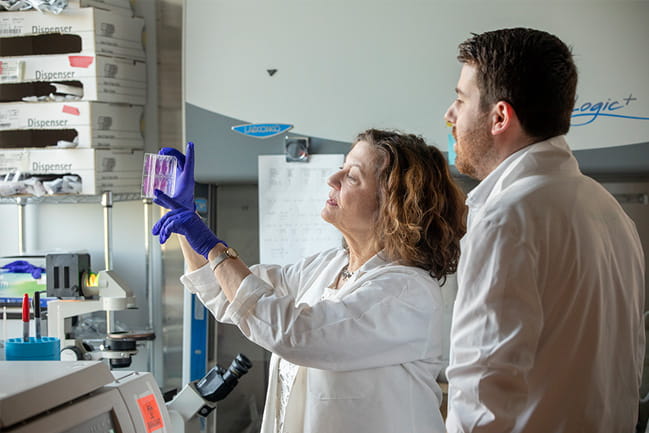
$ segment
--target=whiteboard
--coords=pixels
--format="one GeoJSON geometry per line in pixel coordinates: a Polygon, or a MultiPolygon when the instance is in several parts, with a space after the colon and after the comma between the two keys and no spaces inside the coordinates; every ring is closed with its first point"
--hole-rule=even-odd
{"type": "Polygon", "coordinates": [[[285,265],[294,263],[304,257],[342,245],[342,236],[338,230],[321,218],[320,213],[326,202],[330,188],[326,183],[329,176],[335,172],[344,162],[344,155],[340,154],[311,155],[309,163],[297,162],[286,162],[285,155],[259,155],[258,160],[258,173],[260,241],[260,263],[285,265]]]}
{"type": "Polygon", "coordinates": [[[580,74],[576,118],[568,139],[573,149],[592,149],[649,142],[649,86],[646,81],[649,68],[649,0],[587,0],[541,1],[534,0],[450,1],[428,0],[331,0],[324,2],[304,0],[247,1],[235,0],[187,0],[185,34],[185,101],[198,107],[247,122],[280,122],[294,124],[294,133],[348,142],[360,131],[370,127],[395,128],[422,135],[431,143],[447,151],[449,131],[442,118],[453,97],[461,65],[456,60],[458,44],[475,32],[518,26],[534,27],[554,33],[573,48],[580,74]],[[268,69],[277,69],[271,77],[268,69]]]}

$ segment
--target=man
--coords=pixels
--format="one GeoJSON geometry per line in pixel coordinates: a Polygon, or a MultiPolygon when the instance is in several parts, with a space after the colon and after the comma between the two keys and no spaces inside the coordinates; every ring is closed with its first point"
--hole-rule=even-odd
{"type": "Polygon", "coordinates": [[[445,116],[456,138],[457,170],[482,182],[466,198],[469,209],[467,233],[462,242],[458,278],[459,288],[453,316],[450,365],[448,369],[449,391],[448,432],[584,433],[632,433],[636,424],[644,351],[644,258],[636,227],[613,197],[594,181],[582,174],[563,136],[568,133],[578,77],[570,49],[555,36],[536,30],[517,28],[477,34],[460,45],[458,58],[463,64],[454,100],[445,116]]]}

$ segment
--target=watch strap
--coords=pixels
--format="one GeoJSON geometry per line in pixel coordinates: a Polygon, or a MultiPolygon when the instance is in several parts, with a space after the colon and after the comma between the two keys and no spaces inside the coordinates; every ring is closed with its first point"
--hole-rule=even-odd
{"type": "Polygon", "coordinates": [[[230,256],[224,251],[212,260],[209,262],[210,268],[213,272],[216,268],[218,266],[230,256]]]}
{"type": "Polygon", "coordinates": [[[229,253],[231,249],[229,246],[228,248],[209,262],[210,270],[211,268],[212,272],[222,263],[227,259],[230,258],[234,258],[238,257],[238,255],[235,251],[234,254],[229,253]]]}

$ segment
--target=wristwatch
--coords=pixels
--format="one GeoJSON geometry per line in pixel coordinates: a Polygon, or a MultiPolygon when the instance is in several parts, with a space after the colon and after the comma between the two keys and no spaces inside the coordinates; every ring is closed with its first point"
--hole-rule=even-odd
{"type": "Polygon", "coordinates": [[[210,267],[213,272],[223,261],[229,258],[235,259],[239,257],[239,253],[232,247],[228,247],[225,251],[218,255],[214,260],[210,261],[210,267]]]}

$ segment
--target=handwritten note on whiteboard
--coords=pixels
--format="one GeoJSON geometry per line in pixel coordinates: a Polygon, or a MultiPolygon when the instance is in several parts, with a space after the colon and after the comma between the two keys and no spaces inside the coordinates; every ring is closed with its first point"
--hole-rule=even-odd
{"type": "Polygon", "coordinates": [[[327,179],[344,163],[344,154],[332,154],[330,155],[311,155],[309,163],[293,162],[285,162],[285,155],[261,155],[258,160],[260,243],[260,263],[271,264],[291,264],[304,257],[326,249],[341,246],[342,236],[334,227],[322,220],[320,213],[326,202],[330,188],[327,184],[327,179]]]}

